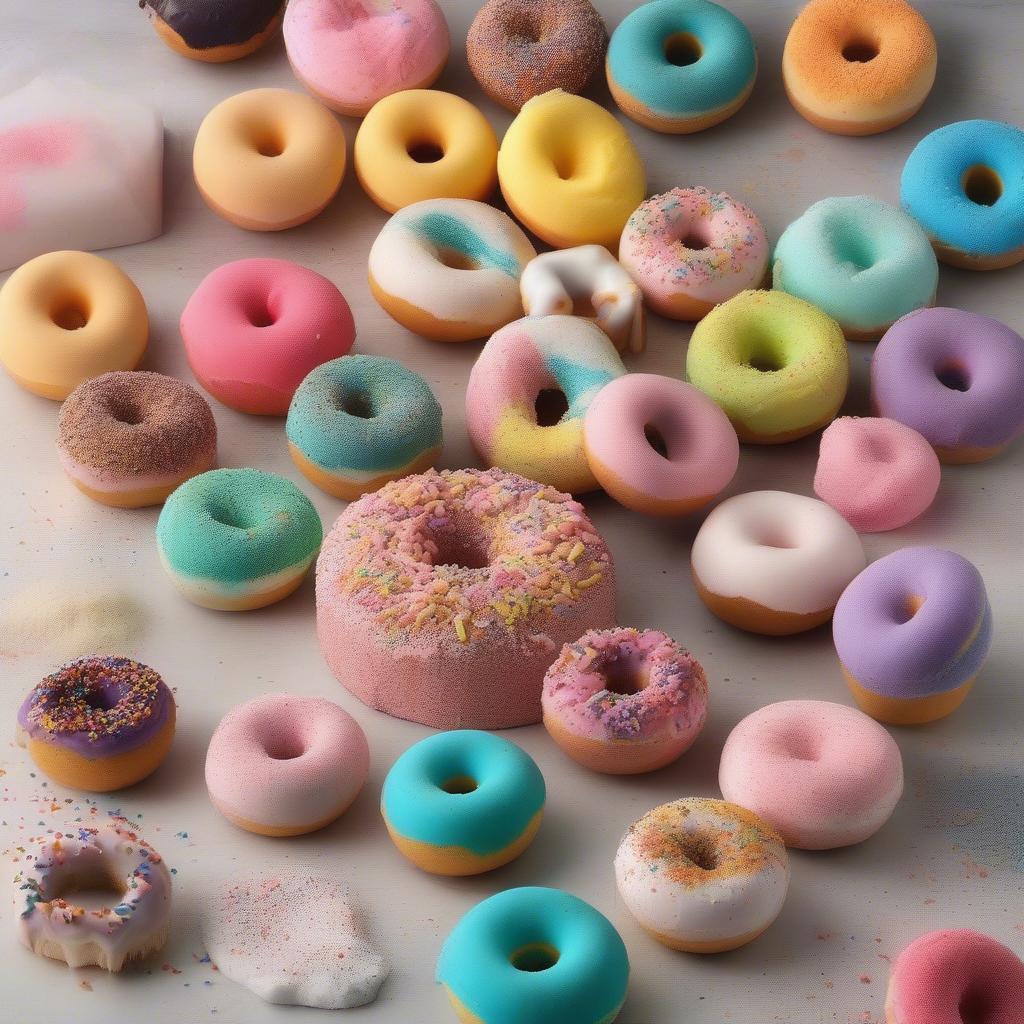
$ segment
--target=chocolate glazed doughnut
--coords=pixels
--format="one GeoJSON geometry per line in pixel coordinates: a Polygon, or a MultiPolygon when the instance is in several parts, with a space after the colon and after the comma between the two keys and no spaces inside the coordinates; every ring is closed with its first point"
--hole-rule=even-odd
{"type": "Polygon", "coordinates": [[[609,35],[602,19],[589,0],[488,0],[476,15],[467,36],[467,57],[472,72],[483,89],[493,99],[510,110],[518,111],[527,100],[554,89],[580,94],[603,61],[609,35]]]}
{"type": "Polygon", "coordinates": [[[279,26],[284,6],[284,0],[139,0],[139,7],[147,10],[161,39],[175,52],[199,61],[215,63],[232,61],[248,55],[264,44],[279,26]]]}

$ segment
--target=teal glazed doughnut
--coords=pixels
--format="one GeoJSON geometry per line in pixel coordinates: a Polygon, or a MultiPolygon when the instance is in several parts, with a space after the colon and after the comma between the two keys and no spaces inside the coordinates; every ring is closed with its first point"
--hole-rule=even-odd
{"type": "Polygon", "coordinates": [[[159,557],[173,583],[185,597],[199,605],[213,609],[238,611],[264,607],[290,595],[299,585],[318,552],[322,538],[322,524],[312,503],[295,485],[281,476],[252,469],[220,469],[197,475],[176,489],[167,500],[157,522],[156,534],[159,557]]]}
{"type": "Polygon", "coordinates": [[[773,287],[808,301],[836,320],[849,340],[876,341],[899,317],[934,304],[938,282],[938,264],[927,235],[911,216],[870,196],[842,196],[820,200],[786,228],[776,246],[773,262],[773,287]]]}
{"type": "Polygon", "coordinates": [[[924,227],[941,261],[953,266],[977,270],[1002,269],[1024,260],[1024,129],[1005,123],[977,119],[953,123],[935,130],[918,143],[905,164],[901,179],[901,201],[904,208],[924,227]]]}
{"type": "Polygon", "coordinates": [[[437,982],[443,985],[462,1024],[607,1024],[615,1020],[626,998],[630,963],[623,941],[611,923],[593,907],[569,893],[550,888],[526,887],[502,891],[478,904],[459,921],[443,945],[436,972],[437,982]]]}
{"type": "Polygon", "coordinates": [[[606,63],[609,86],[616,103],[630,118],[647,127],[663,133],[682,134],[700,131],[726,120],[738,111],[751,94],[757,72],[757,56],[752,36],[744,23],[729,11],[709,0],[653,0],[636,8],[621,23],[611,37],[606,63]]]}
{"type": "Polygon", "coordinates": [[[306,376],[293,397],[286,421],[286,434],[292,459],[307,478],[326,492],[349,502],[389,482],[434,467],[442,446],[442,409],[425,380],[393,359],[366,355],[347,355],[318,366],[306,376]]]}
{"type": "Polygon", "coordinates": [[[435,734],[409,748],[395,761],[384,782],[380,809],[393,842],[406,857],[423,870],[439,875],[468,875],[482,873],[508,863],[524,851],[539,829],[546,793],[543,776],[533,759],[516,745],[491,733],[475,730],[459,730],[435,734]]]}

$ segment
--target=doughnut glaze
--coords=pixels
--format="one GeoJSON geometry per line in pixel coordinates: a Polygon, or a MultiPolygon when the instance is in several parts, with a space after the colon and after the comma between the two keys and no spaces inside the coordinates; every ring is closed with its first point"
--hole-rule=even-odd
{"type": "Polygon", "coordinates": [[[891,816],[903,792],[903,766],[899,748],[888,732],[865,714],[846,706],[823,701],[797,700],[771,704],[745,717],[731,732],[722,751],[718,780],[724,799],[749,809],[776,830],[788,847],[813,850],[832,849],[862,842],[877,832],[891,816]]]}
{"type": "Polygon", "coordinates": [[[118,371],[90,379],[79,385],[63,403],[59,414],[57,446],[63,468],[76,487],[92,499],[107,505],[131,508],[159,504],[184,481],[213,467],[216,461],[217,427],[209,406],[196,389],[175,378],[147,371],[118,371]]]}
{"type": "Polygon", "coordinates": [[[158,35],[175,52],[199,61],[217,63],[232,61],[246,56],[260,48],[279,27],[285,0],[142,0],[158,35]]]}
{"type": "Polygon", "coordinates": [[[871,564],[852,581],[838,602],[833,623],[833,639],[845,679],[860,707],[874,718],[897,726],[928,723],[952,713],[966,699],[988,654],[992,639],[992,614],[983,580],[977,568],[959,554],[934,547],[903,548],[871,564]]]}
{"type": "Polygon", "coordinates": [[[756,491],[733,496],[714,508],[701,526],[691,548],[691,567],[698,594],[713,613],[735,627],[768,635],[787,635],[815,628],[830,619],[844,589],[865,568],[866,556],[858,535],[840,514],[823,502],[801,495],[778,491],[756,491]]]}
{"type": "Polygon", "coordinates": [[[602,64],[608,40],[606,25],[589,0],[487,0],[477,13],[469,29],[466,44],[469,67],[481,87],[493,100],[513,111],[518,111],[527,100],[555,89],[580,94],[602,64]]]}
{"type": "Polygon", "coordinates": [[[1024,339],[1001,322],[985,316],[952,308],[933,308],[906,316],[889,330],[875,350],[871,365],[871,398],[877,413],[904,423],[920,432],[933,446],[942,462],[955,464],[984,461],[996,455],[1024,432],[1024,406],[1019,399],[1024,387],[1024,339]]]}
{"type": "Polygon", "coordinates": [[[647,933],[667,947],[693,953],[715,953],[735,949],[754,940],[771,925],[782,908],[788,890],[790,873],[787,852],[779,836],[752,812],[725,801],[700,798],[683,798],[654,808],[630,826],[616,853],[614,867],[618,890],[628,909],[647,933]]]}
{"type": "Polygon", "coordinates": [[[395,762],[385,778],[381,796],[381,812],[390,836],[401,853],[419,868],[433,874],[457,876],[485,873],[512,861],[528,847],[540,827],[545,799],[545,780],[533,759],[514,743],[484,731],[454,730],[427,737],[406,750],[395,762]]]}
{"type": "Polygon", "coordinates": [[[324,699],[279,693],[261,696],[233,708],[221,719],[210,741],[205,762],[205,779],[211,802],[230,822],[247,831],[269,836],[293,836],[315,831],[329,825],[351,805],[365,782],[369,766],[369,751],[365,735],[356,721],[338,705],[324,699]]]}
{"type": "Polygon", "coordinates": [[[587,767],[607,774],[635,774],[659,769],[679,758],[692,744],[703,727],[707,716],[708,684],[699,661],[662,632],[621,627],[613,630],[590,630],[577,641],[566,645],[545,676],[542,701],[544,725],[553,739],[570,757],[587,767]]]}
{"type": "Polygon", "coordinates": [[[596,489],[597,482],[584,454],[583,419],[592,401],[606,384],[626,371],[609,338],[595,325],[582,318],[557,315],[545,317],[528,317],[503,327],[490,338],[471,370],[466,392],[466,424],[471,442],[484,462],[574,494],[596,489]]]}
{"type": "Polygon", "coordinates": [[[699,320],[716,305],[745,290],[762,286],[768,267],[768,241],[763,225],[751,209],[723,192],[713,192],[702,186],[674,189],[644,201],[628,219],[619,244],[619,260],[642,289],[648,307],[663,316],[679,320],[699,320]]]}
{"type": "Polygon", "coordinates": [[[836,320],[849,340],[875,341],[901,316],[934,303],[938,282],[938,264],[926,234],[912,217],[870,196],[843,196],[820,200],[786,228],[776,246],[773,258],[773,287],[806,300],[836,320]]]}
{"type": "Polygon", "coordinates": [[[630,373],[605,385],[593,399],[584,419],[583,438],[587,461],[599,484],[620,503],[634,510],[660,516],[685,515],[706,505],[731,482],[738,466],[739,445],[736,433],[725,414],[705,393],[682,381],[652,374],[630,373]]]}
{"type": "Polygon", "coordinates": [[[355,326],[350,307],[339,289],[324,276],[285,259],[256,258],[233,261],[211,271],[193,292],[181,316],[180,329],[190,367],[205,390],[227,406],[246,413],[258,415],[284,415],[301,380],[318,365],[348,353],[355,340],[355,326]]]}

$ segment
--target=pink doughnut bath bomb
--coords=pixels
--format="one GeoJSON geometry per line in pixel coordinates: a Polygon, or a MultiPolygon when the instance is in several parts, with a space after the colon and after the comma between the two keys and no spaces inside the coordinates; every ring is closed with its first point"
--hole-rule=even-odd
{"type": "Polygon", "coordinates": [[[285,416],[295,391],[308,373],[321,364],[349,353],[355,338],[355,325],[349,305],[339,290],[324,276],[287,260],[258,258],[233,261],[214,270],[199,284],[182,313],[180,328],[190,366],[203,389],[224,404],[245,414],[285,416]]]}
{"type": "Polygon", "coordinates": [[[605,491],[627,508],[657,516],[681,516],[705,506],[730,483],[738,466],[739,444],[735,429],[721,408],[697,388],[686,382],[654,374],[631,373],[608,382],[593,399],[584,419],[584,446],[590,468],[605,491]]]}
{"type": "Polygon", "coordinates": [[[339,706],[325,699],[286,694],[272,694],[258,697],[227,712],[215,731],[206,754],[205,777],[211,802],[233,824],[248,831],[269,836],[293,836],[315,831],[329,825],[349,807],[362,787],[368,774],[369,754],[366,737],[358,723],[339,706]]]}
{"type": "Polygon", "coordinates": [[[829,702],[797,699],[768,705],[746,717],[733,729],[723,748],[718,779],[724,798],[754,812],[778,832],[788,847],[812,850],[831,849],[861,843],[880,829],[892,814],[903,792],[902,758],[896,742],[884,728],[859,710],[829,702]]]}
{"type": "Polygon", "coordinates": [[[990,937],[971,929],[933,931],[914,941],[900,955],[893,966],[886,1002],[886,1024],[1019,1024],[1024,1018],[1024,964],[1012,950],[990,937]]]}
{"type": "Polygon", "coordinates": [[[429,88],[440,75],[449,57],[450,37],[446,20],[436,0],[291,0],[284,15],[283,34],[288,57],[296,77],[322,102],[343,115],[363,117],[377,101],[398,91],[429,88]]]}
{"type": "Polygon", "coordinates": [[[937,454],[929,442],[914,429],[893,419],[878,417],[841,417],[828,426],[822,435],[813,488],[818,497],[834,508],[860,533],[881,532],[904,526],[925,512],[934,500],[940,483],[941,469],[937,454]]]}

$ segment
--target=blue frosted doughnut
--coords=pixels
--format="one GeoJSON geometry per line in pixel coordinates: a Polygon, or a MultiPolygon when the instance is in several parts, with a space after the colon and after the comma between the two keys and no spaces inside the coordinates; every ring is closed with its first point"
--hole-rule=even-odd
{"type": "Polygon", "coordinates": [[[901,179],[901,201],[904,208],[923,226],[943,263],[978,270],[1005,268],[1024,260],[1024,130],[1012,125],[994,121],[975,119],[950,124],[933,131],[918,143],[905,164],[901,179]]]}
{"type": "Polygon", "coordinates": [[[524,851],[539,829],[546,793],[543,776],[533,759],[514,743],[479,730],[456,730],[431,736],[406,750],[393,765],[384,782],[380,807],[389,832],[398,849],[421,869],[441,875],[476,875],[507,863],[524,851]]]}
{"type": "Polygon", "coordinates": [[[875,341],[900,317],[934,303],[938,281],[938,263],[926,234],[912,217],[868,195],[826,198],[816,203],[785,229],[776,246],[773,262],[773,287],[808,301],[838,321],[848,339],[875,341]]]}
{"type": "Polygon", "coordinates": [[[442,447],[442,409],[425,380],[393,359],[367,355],[347,355],[318,366],[306,376],[293,397],[285,425],[291,456],[302,473],[322,490],[345,500],[352,500],[404,476],[425,471],[434,465],[442,447]]]}
{"type": "Polygon", "coordinates": [[[607,77],[612,95],[623,112],[639,123],[659,132],[682,134],[704,130],[732,116],[745,103],[752,90],[757,72],[757,57],[753,39],[746,25],[728,10],[708,0],[653,0],[636,8],[620,24],[611,37],[607,59],[607,77]]]}
{"type": "Polygon", "coordinates": [[[551,888],[525,887],[503,891],[479,903],[458,922],[443,945],[436,972],[437,981],[444,986],[460,1020],[466,1024],[607,1024],[616,1018],[626,997],[630,964],[622,939],[609,921],[593,907],[571,894],[551,888]]]}

